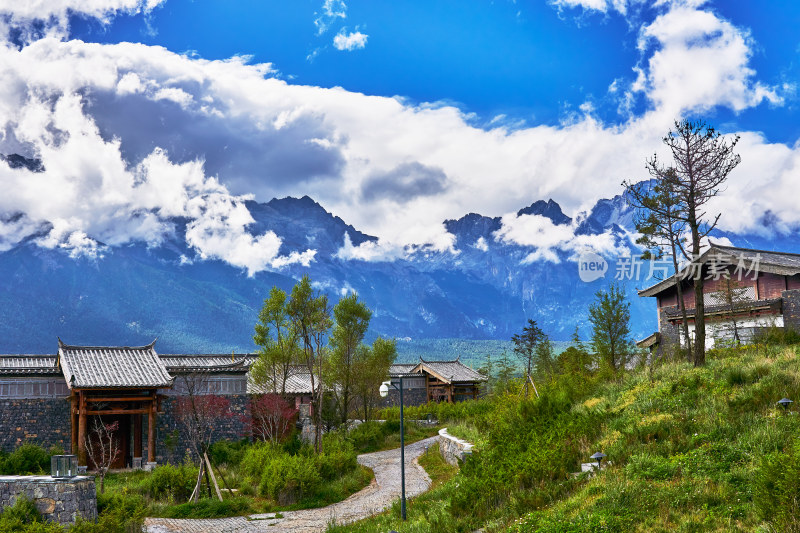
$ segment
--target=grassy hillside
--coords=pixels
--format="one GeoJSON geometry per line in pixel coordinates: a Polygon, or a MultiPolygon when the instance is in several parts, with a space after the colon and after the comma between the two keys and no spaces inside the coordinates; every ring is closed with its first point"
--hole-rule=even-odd
{"type": "Polygon", "coordinates": [[[433,411],[463,432],[484,435],[478,451],[453,479],[414,501],[409,507],[409,524],[401,525],[394,511],[335,531],[473,531],[481,526],[487,531],[542,532],[668,532],[722,531],[800,532],[800,419],[795,408],[785,412],[774,403],[783,396],[800,401],[800,371],[797,347],[762,346],[711,351],[704,369],[676,362],[630,372],[623,376],[558,376],[540,388],[542,399],[523,400],[517,392],[467,405],[421,407],[421,411],[433,411]],[[608,466],[597,475],[573,475],[595,450],[608,454],[608,466]]]}

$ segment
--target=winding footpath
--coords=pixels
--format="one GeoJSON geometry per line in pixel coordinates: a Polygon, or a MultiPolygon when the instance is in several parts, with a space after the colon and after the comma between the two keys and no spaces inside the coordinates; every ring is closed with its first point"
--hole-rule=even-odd
{"type": "MultiPolygon", "coordinates": [[[[313,533],[325,531],[329,524],[334,522],[339,524],[353,522],[378,513],[391,506],[400,496],[400,453],[398,449],[359,455],[358,462],[374,471],[375,478],[370,485],[341,502],[323,508],[284,512],[282,518],[275,518],[275,513],[271,513],[219,519],[176,519],[148,518],[144,520],[147,533],[229,533],[272,532],[313,533]]],[[[416,460],[427,448],[437,441],[437,437],[431,437],[406,446],[406,497],[410,498],[427,491],[432,481],[416,460]]]]}

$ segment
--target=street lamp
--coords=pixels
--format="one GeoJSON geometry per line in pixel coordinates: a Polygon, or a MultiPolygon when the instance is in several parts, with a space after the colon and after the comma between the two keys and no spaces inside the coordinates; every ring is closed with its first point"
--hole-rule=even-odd
{"type": "Polygon", "coordinates": [[[399,376],[399,389],[395,384],[390,381],[386,381],[382,383],[379,389],[380,396],[383,398],[387,397],[389,390],[389,385],[393,386],[395,389],[399,390],[400,396],[400,421],[401,443],[401,517],[404,522],[406,519],[406,508],[405,485],[405,469],[404,446],[404,424],[403,401],[403,377],[399,376]]]}
{"type": "Polygon", "coordinates": [[[783,398],[776,403],[785,409],[783,411],[787,411],[789,406],[793,403],[793,401],[787,398],[783,398]]]}
{"type": "Polygon", "coordinates": [[[598,465],[598,472],[601,468],[601,462],[605,457],[606,459],[606,455],[601,452],[597,452],[591,456],[589,457],[592,459],[596,460],[598,465]]]}

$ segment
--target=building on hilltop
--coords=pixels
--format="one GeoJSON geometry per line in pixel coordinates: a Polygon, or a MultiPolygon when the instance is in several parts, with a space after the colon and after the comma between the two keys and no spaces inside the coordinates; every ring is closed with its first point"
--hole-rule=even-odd
{"type": "Polygon", "coordinates": [[[681,284],[689,325],[689,336],[694,336],[696,305],[693,281],[703,275],[704,283],[703,301],[706,321],[706,348],[710,349],[718,344],[732,341],[749,342],[763,329],[775,327],[800,331],[800,254],[756,250],[712,244],[693,265],[685,266],[677,274],[638,292],[639,296],[656,298],[659,330],[636,344],[659,354],[686,345],[677,295],[677,283],[681,284]]]}

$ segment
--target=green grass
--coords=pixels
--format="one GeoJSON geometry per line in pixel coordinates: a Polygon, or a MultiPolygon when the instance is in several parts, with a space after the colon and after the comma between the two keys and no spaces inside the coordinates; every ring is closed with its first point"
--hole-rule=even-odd
{"type": "Polygon", "coordinates": [[[486,410],[462,411],[463,418],[447,425],[452,434],[474,441],[485,435],[477,451],[455,476],[413,500],[408,507],[409,522],[401,524],[397,509],[352,525],[331,527],[334,532],[422,531],[465,532],[483,528],[487,531],[538,532],[729,532],[792,533],[800,530],[800,415],[778,409],[774,402],[783,397],[800,400],[800,368],[797,347],[760,346],[712,350],[705,367],[697,368],[678,362],[616,376],[562,376],[541,387],[542,399],[521,400],[517,395],[494,398],[486,410]],[[608,454],[608,466],[598,474],[571,476],[597,450],[608,454]]]}
{"type": "Polygon", "coordinates": [[[423,467],[430,477],[432,481],[431,489],[434,489],[453,478],[458,471],[458,467],[450,464],[445,461],[440,452],[438,442],[428,448],[425,453],[420,456],[418,460],[419,464],[423,467]]]}
{"type": "Polygon", "coordinates": [[[466,421],[456,423],[448,424],[447,427],[447,432],[453,436],[464,440],[474,445],[479,448],[487,443],[486,434],[474,425],[466,421]]]}

